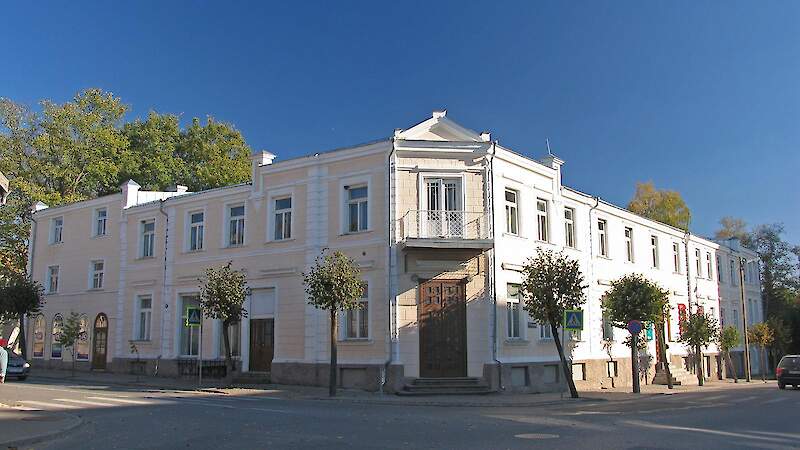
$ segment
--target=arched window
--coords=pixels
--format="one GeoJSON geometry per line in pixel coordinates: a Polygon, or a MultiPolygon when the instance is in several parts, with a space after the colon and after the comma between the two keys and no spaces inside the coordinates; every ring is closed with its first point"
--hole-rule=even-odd
{"type": "Polygon", "coordinates": [[[63,326],[63,319],[60,314],[56,314],[53,319],[52,327],[51,342],[51,359],[61,359],[62,355],[62,345],[58,341],[61,335],[63,326]]]}
{"type": "Polygon", "coordinates": [[[76,360],[81,361],[88,361],[89,357],[88,353],[89,351],[88,319],[87,319],[86,315],[82,315],[79,322],[80,328],[80,333],[78,341],[76,347],[76,360]]]}
{"type": "Polygon", "coordinates": [[[33,358],[44,358],[45,336],[45,320],[44,316],[40,314],[36,316],[34,320],[33,331],[33,358]]]}

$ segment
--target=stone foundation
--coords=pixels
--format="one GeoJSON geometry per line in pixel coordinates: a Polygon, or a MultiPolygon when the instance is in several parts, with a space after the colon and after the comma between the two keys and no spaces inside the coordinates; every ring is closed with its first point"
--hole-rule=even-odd
{"type": "MultiPolygon", "coordinates": [[[[369,391],[379,391],[383,387],[384,392],[398,392],[408,380],[403,375],[403,367],[398,365],[390,365],[385,370],[383,365],[340,364],[338,368],[337,383],[339,387],[361,389],[369,391]]],[[[322,363],[273,363],[270,375],[272,383],[296,385],[328,386],[330,365],[322,363]]]]}

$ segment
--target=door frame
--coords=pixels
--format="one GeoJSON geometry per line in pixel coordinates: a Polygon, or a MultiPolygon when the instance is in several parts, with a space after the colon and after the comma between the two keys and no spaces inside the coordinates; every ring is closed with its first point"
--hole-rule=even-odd
{"type": "Polygon", "coordinates": [[[92,335],[91,368],[94,370],[105,370],[107,366],[109,332],[109,322],[108,317],[105,313],[101,312],[96,315],[92,325],[92,335]],[[97,322],[101,317],[105,319],[105,327],[100,327],[101,330],[104,330],[105,335],[104,339],[105,343],[104,347],[105,351],[102,358],[97,358],[98,331],[97,322]]]}
{"type": "Polygon", "coordinates": [[[463,374],[459,376],[468,376],[468,341],[467,318],[467,295],[466,291],[467,283],[467,279],[421,279],[417,287],[418,293],[418,306],[417,310],[418,332],[418,352],[419,376],[424,378],[423,371],[423,347],[422,324],[421,316],[422,314],[422,308],[423,286],[428,283],[434,282],[458,284],[462,287],[463,307],[463,334],[462,338],[463,346],[463,355],[462,364],[463,374]]]}

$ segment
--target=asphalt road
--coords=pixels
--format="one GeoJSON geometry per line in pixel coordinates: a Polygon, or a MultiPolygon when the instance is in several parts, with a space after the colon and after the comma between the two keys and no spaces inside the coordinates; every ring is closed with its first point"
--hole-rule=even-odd
{"type": "Polygon", "coordinates": [[[209,449],[286,448],[343,449],[366,448],[461,449],[552,448],[583,449],[695,448],[710,449],[766,448],[779,449],[800,448],[800,390],[779,391],[775,385],[755,383],[752,387],[657,396],[625,401],[589,401],[531,408],[488,407],[478,408],[364,404],[344,401],[285,400],[265,395],[237,397],[215,394],[161,391],[150,392],[139,389],[109,386],[72,385],[51,380],[21,382],[0,386],[0,403],[16,406],[20,411],[43,410],[41,414],[76,415],[83,419],[83,424],[59,437],[34,445],[38,449],[165,449],[188,448],[209,449]]]}

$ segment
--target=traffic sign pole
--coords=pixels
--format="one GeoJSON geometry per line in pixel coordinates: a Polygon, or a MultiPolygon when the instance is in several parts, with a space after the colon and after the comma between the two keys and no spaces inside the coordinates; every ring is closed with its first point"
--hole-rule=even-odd
{"type": "Polygon", "coordinates": [[[198,386],[202,388],[202,368],[203,362],[202,357],[203,351],[202,353],[203,347],[203,325],[201,320],[199,328],[199,357],[198,366],[199,370],[198,381],[198,386]]]}
{"type": "Polygon", "coordinates": [[[639,334],[642,330],[643,327],[641,322],[637,320],[633,320],[628,323],[627,328],[631,334],[631,352],[632,374],[632,379],[633,393],[640,393],[639,367],[638,346],[638,340],[639,334]]]}

